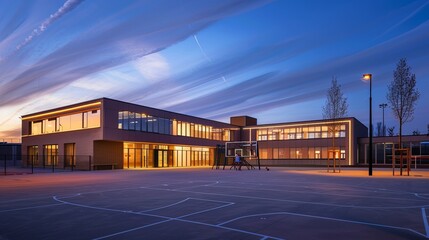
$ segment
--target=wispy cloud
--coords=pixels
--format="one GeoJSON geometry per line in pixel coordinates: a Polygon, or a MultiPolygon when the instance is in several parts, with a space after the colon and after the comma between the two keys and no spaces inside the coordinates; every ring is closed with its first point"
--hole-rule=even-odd
{"type": "Polygon", "coordinates": [[[168,109],[217,119],[236,114],[250,114],[295,104],[299,102],[306,102],[324,98],[328,87],[330,76],[336,74],[349,93],[357,89],[367,88],[362,84],[358,84],[357,80],[364,71],[372,72],[377,69],[377,86],[385,86],[390,79],[390,75],[396,61],[402,56],[419,58],[429,54],[429,49],[425,43],[429,36],[429,22],[426,22],[413,30],[398,37],[361,52],[310,65],[303,69],[297,69],[286,71],[264,71],[246,76],[241,76],[253,69],[264,69],[276,64],[291,62],[306,51],[306,49],[293,48],[298,40],[288,41],[278,44],[271,44],[257,48],[230,53],[232,56],[221,60],[202,63],[199,67],[173,79],[166,79],[155,86],[148,86],[136,89],[135,93],[128,93],[127,98],[144,104],[157,105],[160,99],[173,95],[182,101],[169,101],[168,109]],[[240,79],[225,85],[216,87],[202,95],[194,94],[204,86],[219,85],[218,78],[223,75],[235,76],[232,79],[240,79]],[[411,50],[401,47],[407,44],[412,44],[415,48],[411,50]],[[145,95],[138,94],[145,91],[145,95]]]}
{"type": "MultiPolygon", "coordinates": [[[[118,23],[114,18],[95,24],[92,28],[75,39],[49,54],[17,74],[3,79],[3,84],[0,90],[0,104],[16,104],[53,91],[70,83],[82,77],[90,75],[157,52],[192,35],[217,20],[258,5],[260,2],[237,1],[213,2],[207,2],[203,4],[199,1],[193,2],[170,2],[166,4],[158,3],[147,6],[142,3],[127,11],[138,11],[129,13],[132,17],[118,23]],[[140,43],[136,45],[129,45],[124,51],[123,42],[140,43]],[[177,9],[186,9],[181,11],[177,9]],[[192,27],[188,26],[192,23],[192,27]]],[[[75,7],[81,1],[73,1],[62,8],[39,26],[37,33],[43,30],[57,19],[75,7]]],[[[6,67],[11,67],[12,63],[0,65],[0,76],[6,67]]],[[[17,55],[15,63],[21,61],[17,55]]]]}
{"type": "Polygon", "coordinates": [[[26,37],[25,40],[16,47],[16,50],[19,50],[24,47],[28,44],[36,37],[45,31],[48,27],[50,25],[55,21],[60,18],[67,13],[72,10],[80,4],[84,0],[67,0],[56,12],[52,14],[44,21],[40,24],[40,26],[32,31],[31,34],[26,37]]]}

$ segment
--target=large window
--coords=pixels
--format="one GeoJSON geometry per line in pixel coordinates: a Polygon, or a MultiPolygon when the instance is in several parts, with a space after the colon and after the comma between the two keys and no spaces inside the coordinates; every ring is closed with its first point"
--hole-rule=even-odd
{"type": "Polygon", "coordinates": [[[170,145],[152,145],[140,143],[124,143],[124,168],[141,168],[164,167],[178,167],[201,166],[210,166],[210,149],[205,147],[174,146],[170,145]]]}
{"type": "MultiPolygon", "coordinates": [[[[284,140],[303,139],[307,139],[328,138],[332,137],[332,128],[328,126],[324,125],[319,126],[303,127],[278,127],[258,129],[257,132],[257,141],[274,140],[284,140]]],[[[336,127],[335,134],[335,138],[342,138],[346,137],[346,125],[342,124],[342,125],[336,127]]]]}
{"type": "Polygon", "coordinates": [[[230,129],[221,129],[215,128],[211,126],[175,120],[168,119],[159,117],[147,115],[143,113],[137,113],[126,111],[122,111],[118,113],[118,128],[125,130],[131,130],[164,134],[178,136],[201,138],[217,140],[230,141],[230,129]]]}
{"type": "Polygon", "coordinates": [[[43,156],[44,160],[44,165],[48,166],[49,165],[57,165],[58,163],[58,145],[56,144],[52,144],[48,145],[44,145],[44,152],[43,156]]]}
{"type": "Polygon", "coordinates": [[[38,146],[36,145],[32,145],[34,146],[28,146],[27,149],[27,156],[28,154],[27,163],[29,165],[38,165],[39,163],[38,159],[39,153],[38,146]]]}
{"type": "Polygon", "coordinates": [[[33,121],[31,127],[31,135],[43,134],[41,133],[43,133],[42,125],[43,121],[33,121]]]}
{"type": "Polygon", "coordinates": [[[72,114],[60,116],[58,117],[40,120],[34,121],[31,122],[31,132],[30,130],[31,135],[44,134],[66,131],[76,130],[88,128],[93,128],[100,127],[100,110],[93,110],[90,111],[72,114]]]}

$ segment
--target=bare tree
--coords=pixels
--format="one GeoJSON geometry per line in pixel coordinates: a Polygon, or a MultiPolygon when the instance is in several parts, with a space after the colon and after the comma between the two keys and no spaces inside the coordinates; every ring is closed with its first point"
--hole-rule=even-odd
{"type": "MultiPolygon", "coordinates": [[[[335,138],[336,132],[340,126],[336,122],[337,119],[345,117],[347,113],[348,106],[347,102],[347,98],[343,96],[341,89],[341,85],[337,81],[336,77],[332,77],[332,84],[327,93],[327,98],[325,104],[322,109],[323,118],[326,119],[332,120],[332,123],[329,129],[332,135],[332,149],[335,150],[335,138]]],[[[335,151],[333,151],[334,167],[335,172],[336,159],[335,155],[335,151]]]]}
{"type": "Polygon", "coordinates": [[[390,106],[396,119],[398,120],[399,124],[399,147],[402,148],[402,128],[403,124],[407,122],[412,120],[416,103],[419,98],[419,92],[416,86],[416,75],[411,73],[411,68],[412,67],[408,66],[406,58],[401,58],[398,63],[395,71],[393,80],[388,87],[387,99],[390,103],[390,106]]]}
{"type": "Polygon", "coordinates": [[[421,134],[419,130],[417,129],[413,131],[412,135],[417,136],[421,134]]]}
{"type": "Polygon", "coordinates": [[[394,136],[395,133],[394,132],[395,127],[393,126],[389,128],[387,128],[388,136],[394,136]]]}
{"type": "Polygon", "coordinates": [[[343,94],[341,90],[341,86],[337,81],[336,77],[332,77],[332,86],[328,89],[326,103],[325,101],[325,106],[323,106],[323,118],[326,119],[333,119],[333,120],[344,117],[346,116],[348,107],[347,100],[347,98],[343,96],[343,94]]]}

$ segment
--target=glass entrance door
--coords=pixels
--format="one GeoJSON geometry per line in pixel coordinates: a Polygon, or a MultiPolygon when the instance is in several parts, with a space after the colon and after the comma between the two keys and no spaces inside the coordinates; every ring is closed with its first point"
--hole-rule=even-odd
{"type": "Polygon", "coordinates": [[[154,149],[154,167],[168,167],[168,150],[156,149],[154,149]]]}

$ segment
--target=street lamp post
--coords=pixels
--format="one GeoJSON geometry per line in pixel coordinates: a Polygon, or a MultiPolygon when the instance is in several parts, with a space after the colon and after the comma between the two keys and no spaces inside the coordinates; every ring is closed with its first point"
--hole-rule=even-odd
{"type": "Polygon", "coordinates": [[[369,81],[370,85],[369,107],[369,149],[368,158],[369,172],[369,176],[372,176],[372,150],[373,146],[372,141],[373,136],[372,121],[372,74],[366,73],[368,74],[363,74],[363,80],[365,80],[369,81]]]}
{"type": "Polygon", "coordinates": [[[385,125],[384,118],[385,120],[384,115],[384,110],[388,105],[385,103],[379,104],[379,107],[382,108],[383,112],[382,117],[383,131],[382,129],[383,133],[383,136],[385,136],[385,125]]]}

